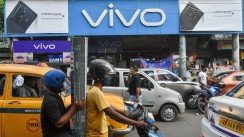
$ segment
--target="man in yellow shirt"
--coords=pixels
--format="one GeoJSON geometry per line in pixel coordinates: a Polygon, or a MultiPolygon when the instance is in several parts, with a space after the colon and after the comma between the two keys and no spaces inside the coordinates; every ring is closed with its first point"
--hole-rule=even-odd
{"type": "Polygon", "coordinates": [[[92,85],[89,89],[87,96],[87,115],[86,132],[86,136],[89,137],[93,136],[100,137],[108,137],[108,129],[107,125],[106,114],[111,118],[119,122],[126,124],[134,125],[140,127],[146,126],[146,123],[141,121],[135,121],[128,118],[127,118],[125,113],[118,110],[111,106],[107,100],[106,100],[102,91],[101,92],[102,88],[104,82],[108,76],[109,72],[113,71],[114,72],[113,68],[110,63],[104,60],[100,59],[96,59],[91,62],[89,69],[89,73],[95,81],[94,85],[92,85]]]}

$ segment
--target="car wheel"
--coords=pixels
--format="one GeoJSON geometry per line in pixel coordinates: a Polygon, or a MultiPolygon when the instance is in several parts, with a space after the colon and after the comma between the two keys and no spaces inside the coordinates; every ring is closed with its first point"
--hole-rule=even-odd
{"type": "Polygon", "coordinates": [[[187,95],[185,102],[186,103],[186,107],[192,109],[196,108],[197,106],[197,100],[195,99],[194,101],[194,97],[193,94],[188,94],[190,95],[187,95]]]}
{"type": "Polygon", "coordinates": [[[207,104],[207,103],[204,97],[199,97],[197,102],[198,108],[202,114],[203,113],[205,112],[205,108],[207,104]]]}
{"type": "Polygon", "coordinates": [[[168,122],[174,121],[176,118],[178,114],[176,107],[172,105],[168,104],[163,106],[162,106],[159,111],[159,116],[161,120],[168,122]]]}

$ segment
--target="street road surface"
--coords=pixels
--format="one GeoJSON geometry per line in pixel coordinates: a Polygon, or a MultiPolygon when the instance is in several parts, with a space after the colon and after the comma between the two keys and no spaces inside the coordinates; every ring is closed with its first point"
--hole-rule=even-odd
{"type": "MultiPolygon", "coordinates": [[[[160,122],[157,118],[155,124],[165,136],[166,137],[199,137],[201,133],[201,121],[204,115],[199,112],[198,109],[186,109],[186,111],[183,115],[179,115],[178,119],[177,119],[173,122],[160,122]],[[198,113],[198,115],[195,114],[198,113]]],[[[127,137],[138,137],[138,135],[135,128],[135,130],[131,133],[126,136],[127,137]]]]}

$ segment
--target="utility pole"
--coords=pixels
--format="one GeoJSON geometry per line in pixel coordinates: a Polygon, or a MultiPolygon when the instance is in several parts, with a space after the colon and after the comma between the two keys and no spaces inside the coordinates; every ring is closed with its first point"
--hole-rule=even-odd
{"type": "Polygon", "coordinates": [[[185,82],[186,78],[186,40],[185,35],[179,35],[179,53],[180,57],[179,68],[179,73],[180,71],[179,75],[185,82]]]}
{"type": "Polygon", "coordinates": [[[232,48],[232,55],[233,65],[235,69],[236,70],[240,70],[240,56],[239,41],[239,34],[232,34],[232,43],[233,41],[232,48]]]}
{"type": "MultiPolygon", "coordinates": [[[[73,101],[77,99],[77,101],[84,100],[86,99],[87,83],[87,60],[88,56],[87,52],[88,46],[88,38],[86,37],[72,37],[71,40],[72,47],[72,51],[71,66],[71,82],[72,80],[71,87],[71,101],[73,104],[73,101]]],[[[71,128],[72,130],[72,135],[75,137],[85,137],[86,127],[86,109],[84,109],[77,111],[72,117],[72,124],[71,128]]]]}

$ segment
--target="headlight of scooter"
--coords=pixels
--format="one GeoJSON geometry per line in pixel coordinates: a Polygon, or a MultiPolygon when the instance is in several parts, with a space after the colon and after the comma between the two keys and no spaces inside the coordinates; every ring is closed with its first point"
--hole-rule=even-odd
{"type": "Polygon", "coordinates": [[[182,103],[183,101],[182,96],[180,95],[178,95],[179,103],[182,103]]]}

